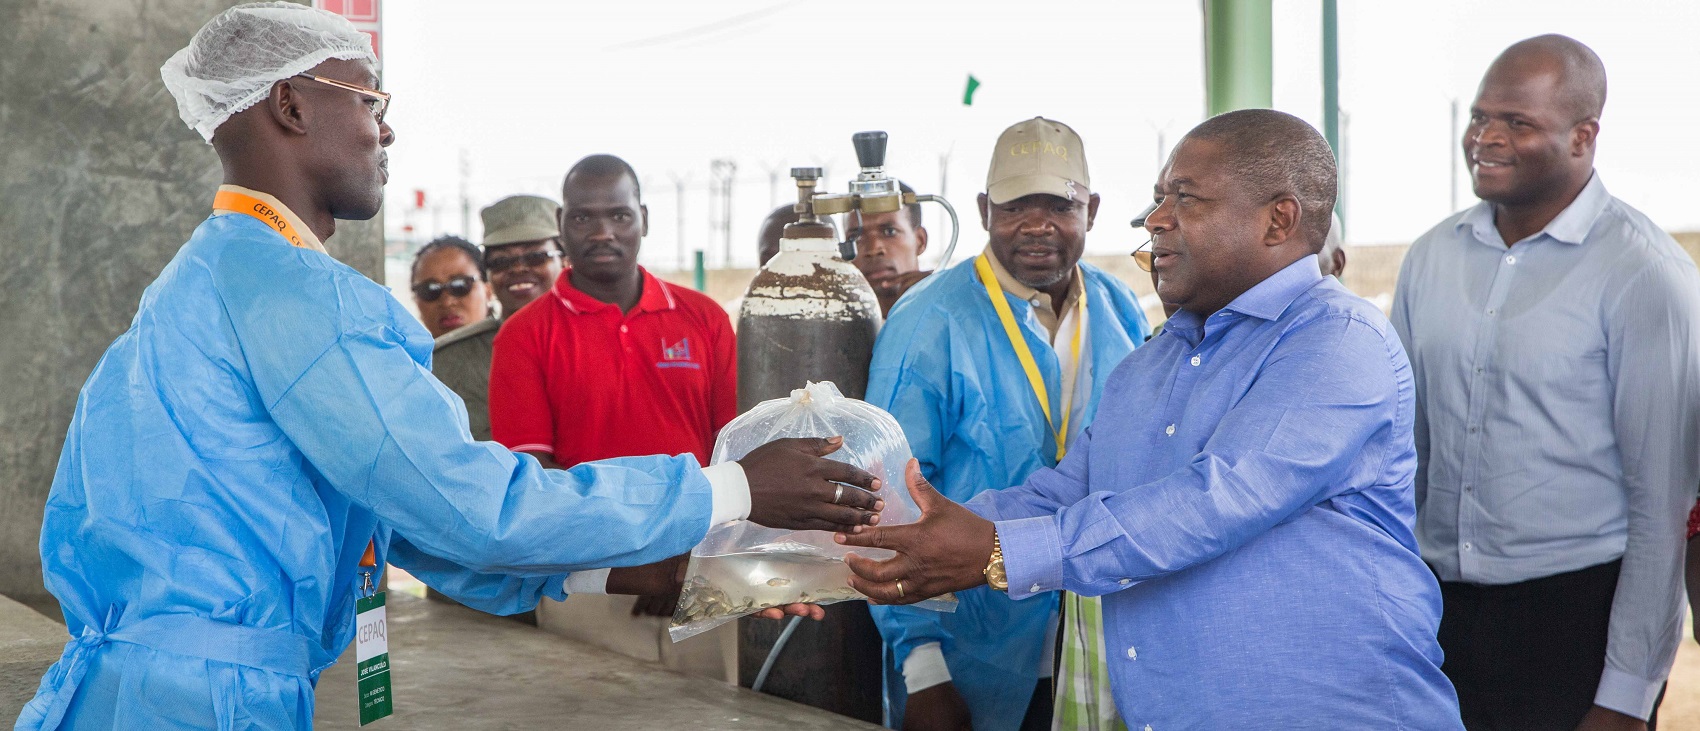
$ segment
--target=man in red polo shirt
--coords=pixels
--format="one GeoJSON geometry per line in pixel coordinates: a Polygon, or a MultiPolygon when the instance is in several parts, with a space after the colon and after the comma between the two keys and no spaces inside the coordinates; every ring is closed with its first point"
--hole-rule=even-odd
{"type": "MultiPolygon", "coordinates": [[[[566,465],[619,456],[691,453],[706,466],[718,430],[736,416],[736,349],[732,327],[725,312],[708,296],[660,281],[636,264],[642,238],[647,232],[647,214],[637,177],[627,162],[610,155],[593,155],[578,162],[565,177],[560,223],[561,241],[571,265],[557,280],[551,292],[507,319],[495,338],[490,377],[489,398],[492,438],[515,451],[530,453],[546,464],[566,465]]],[[[735,678],[736,624],[674,646],[664,631],[677,597],[579,596],[538,606],[539,627],[684,672],[725,679],[735,678]]]]}

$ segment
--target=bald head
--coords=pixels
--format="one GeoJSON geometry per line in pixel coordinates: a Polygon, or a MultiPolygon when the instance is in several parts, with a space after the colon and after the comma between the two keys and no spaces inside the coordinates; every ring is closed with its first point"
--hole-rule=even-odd
{"type": "MultiPolygon", "coordinates": [[[[758,234],[758,252],[759,264],[763,266],[780,251],[784,227],[799,220],[799,215],[794,208],[794,204],[784,204],[774,209],[764,220],[758,234]]],[[[829,217],[823,217],[821,222],[832,228],[834,239],[838,236],[836,223],[829,217]]]]}
{"type": "Polygon", "coordinates": [[[1269,200],[1289,194],[1300,203],[1302,232],[1313,253],[1321,250],[1330,228],[1337,191],[1336,160],[1325,139],[1309,124],[1292,115],[1269,109],[1247,109],[1228,112],[1209,119],[1188,133],[1185,138],[1209,141],[1219,145],[1222,163],[1235,171],[1235,183],[1247,193],[1261,200],[1269,200]]]}
{"type": "Polygon", "coordinates": [[[1597,54],[1580,42],[1563,35],[1549,34],[1527,39],[1514,44],[1497,57],[1484,77],[1484,86],[1494,80],[1515,81],[1550,75],[1555,78],[1555,102],[1567,113],[1571,124],[1601,117],[1606,99],[1607,84],[1604,66],[1597,54]]]}

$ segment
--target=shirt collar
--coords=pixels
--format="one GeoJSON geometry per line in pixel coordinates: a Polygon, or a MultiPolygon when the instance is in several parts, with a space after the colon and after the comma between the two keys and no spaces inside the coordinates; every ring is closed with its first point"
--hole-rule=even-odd
{"type": "MultiPolygon", "coordinates": [[[[1580,246],[1611,198],[1598,173],[1594,171],[1589,181],[1574,200],[1530,239],[1544,235],[1564,243],[1580,246]]],[[[1471,208],[1459,220],[1455,227],[1469,226],[1477,239],[1481,242],[1503,248],[1518,242],[1504,242],[1495,225],[1492,203],[1483,200],[1471,208]]]]}
{"type": "MultiPolygon", "coordinates": [[[[1212,317],[1216,319],[1229,312],[1271,321],[1276,319],[1302,294],[1324,279],[1320,272],[1317,256],[1313,254],[1301,258],[1247,290],[1212,317]]],[[[1195,347],[1202,341],[1206,328],[1205,317],[1183,308],[1170,317],[1162,326],[1163,331],[1173,333],[1195,347]]]]}
{"type": "Polygon", "coordinates": [[[1270,321],[1277,319],[1298,296],[1309,290],[1322,280],[1317,256],[1313,254],[1303,257],[1255,285],[1231,302],[1223,309],[1270,321]]]}
{"type": "MultiPolygon", "coordinates": [[[[323,253],[327,253],[323,243],[309,227],[284,204],[274,196],[264,192],[230,184],[219,185],[219,191],[228,191],[255,198],[267,204],[280,213],[300,237],[305,247],[323,253]]],[[[215,215],[227,215],[232,212],[215,210],[215,215]]]]}
{"type": "MultiPolygon", "coordinates": [[[[587,314],[610,308],[617,309],[617,305],[596,299],[573,286],[570,279],[570,265],[560,274],[552,291],[559,301],[573,314],[587,314]]],[[[631,312],[650,312],[675,310],[678,302],[670,290],[671,286],[651,274],[641,265],[638,269],[642,282],[642,293],[639,301],[631,312]]]]}

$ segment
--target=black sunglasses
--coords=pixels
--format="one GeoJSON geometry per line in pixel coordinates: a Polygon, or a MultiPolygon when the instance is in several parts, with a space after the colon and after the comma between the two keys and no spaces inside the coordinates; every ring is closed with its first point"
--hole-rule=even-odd
{"type": "Polygon", "coordinates": [[[561,257],[561,252],[553,250],[532,251],[524,254],[511,256],[487,257],[485,261],[486,269],[492,273],[504,271],[518,265],[522,265],[529,268],[540,266],[549,261],[561,257]]]}
{"type": "Polygon", "coordinates": [[[446,293],[451,296],[464,298],[470,294],[476,282],[474,278],[467,276],[457,276],[444,283],[432,281],[413,285],[412,291],[416,298],[424,302],[434,302],[440,298],[446,293]]]}

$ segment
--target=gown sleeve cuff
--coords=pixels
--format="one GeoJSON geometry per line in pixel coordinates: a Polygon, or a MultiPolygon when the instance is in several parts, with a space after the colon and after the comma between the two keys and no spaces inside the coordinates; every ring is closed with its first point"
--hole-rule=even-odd
{"type": "Polygon", "coordinates": [[[712,487],[711,527],[728,521],[747,519],[751,510],[751,496],[746,474],[740,464],[735,461],[728,461],[721,464],[701,469],[703,474],[712,487]]]}
{"type": "Polygon", "coordinates": [[[611,569],[604,568],[594,570],[573,572],[567,575],[564,585],[564,591],[568,594],[606,594],[606,586],[611,569]]]}
{"type": "Polygon", "coordinates": [[[1664,685],[1664,681],[1651,681],[1607,666],[1604,670],[1593,702],[1599,706],[1644,720],[1651,715],[1659,693],[1664,685]]]}
{"type": "Polygon", "coordinates": [[[907,692],[913,694],[934,686],[950,682],[952,679],[945,660],[942,654],[941,644],[937,642],[929,642],[913,647],[903,665],[903,671],[907,692]]]}
{"type": "Polygon", "coordinates": [[[1062,543],[1056,516],[1040,516],[1036,517],[994,522],[1003,553],[1010,598],[1018,600],[1040,593],[1063,589],[1062,543]]]}

